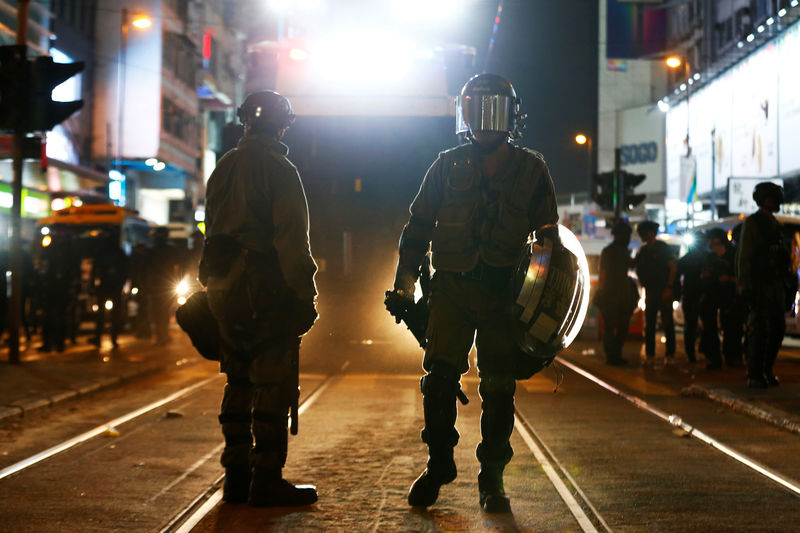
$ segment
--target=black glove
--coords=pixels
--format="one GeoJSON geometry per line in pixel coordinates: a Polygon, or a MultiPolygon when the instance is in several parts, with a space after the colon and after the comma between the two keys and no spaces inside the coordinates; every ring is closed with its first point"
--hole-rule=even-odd
{"type": "Polygon", "coordinates": [[[318,316],[313,300],[307,301],[298,301],[295,304],[293,325],[297,336],[302,336],[310,330],[318,316]]]}

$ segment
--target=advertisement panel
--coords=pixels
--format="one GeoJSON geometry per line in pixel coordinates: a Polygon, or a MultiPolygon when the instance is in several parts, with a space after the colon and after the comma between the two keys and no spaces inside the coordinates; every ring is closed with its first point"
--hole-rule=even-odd
{"type": "Polygon", "coordinates": [[[691,94],[689,111],[684,100],[667,112],[666,129],[666,172],[667,198],[684,201],[690,185],[681,180],[680,165],[681,157],[686,155],[685,139],[687,119],[690,123],[690,143],[697,162],[697,193],[702,196],[711,190],[712,157],[715,161],[715,183],[717,190],[725,186],[730,177],[771,179],[800,172],[800,152],[797,148],[797,141],[800,137],[800,69],[795,68],[800,54],[800,23],[795,23],[786,33],[727,71],[702,89],[691,94]]]}
{"type": "Polygon", "coordinates": [[[667,112],[665,145],[666,155],[666,197],[677,200],[685,200],[685,186],[681,181],[681,157],[686,154],[685,140],[687,125],[687,105],[685,101],[673,107],[667,112]]]}
{"type": "Polygon", "coordinates": [[[636,193],[652,193],[664,191],[664,160],[665,156],[664,143],[665,118],[662,113],[653,111],[651,106],[644,106],[636,108],[628,109],[618,112],[617,145],[621,151],[621,165],[624,170],[634,173],[646,175],[646,180],[636,187],[636,193]]]}
{"type": "Polygon", "coordinates": [[[780,174],[790,174],[800,171],[800,149],[798,149],[798,140],[800,140],[800,69],[796,68],[800,56],[800,23],[796,23],[793,27],[787,30],[780,42],[779,49],[780,80],[779,87],[780,94],[779,109],[780,159],[780,174]]]}
{"type": "Polygon", "coordinates": [[[777,46],[773,43],[764,47],[759,51],[732,69],[732,81],[736,89],[733,96],[733,106],[731,111],[733,116],[732,135],[733,162],[731,171],[733,176],[770,177],[777,175],[777,85],[778,75],[777,46]]]}

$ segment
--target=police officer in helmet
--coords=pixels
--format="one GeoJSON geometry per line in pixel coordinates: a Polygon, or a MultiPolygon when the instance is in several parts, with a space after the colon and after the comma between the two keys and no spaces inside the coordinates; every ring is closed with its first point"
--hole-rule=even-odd
{"type": "Polygon", "coordinates": [[[748,386],[752,388],[765,388],[779,385],[779,379],[774,375],[773,367],[785,333],[785,312],[791,307],[797,288],[797,280],[792,271],[790,250],[783,236],[781,223],[774,216],[783,202],[783,188],[771,182],[761,182],[755,188],[752,196],[758,206],[758,211],[748,217],[744,223],[739,243],[737,260],[739,290],[748,309],[746,343],[748,386]]]}
{"type": "Polygon", "coordinates": [[[457,101],[457,133],[466,133],[469,143],[440,153],[425,176],[419,192],[410,207],[410,218],[401,235],[394,291],[411,299],[420,267],[430,247],[436,273],[431,283],[430,312],[423,366],[426,374],[421,381],[425,425],[421,435],[429,450],[427,468],[412,485],[407,498],[411,506],[426,507],[435,503],[441,486],[455,480],[457,473],[452,451],[460,436],[455,427],[461,375],[469,370],[468,355],[476,339],[482,405],[481,428],[482,440],[475,453],[482,466],[478,477],[480,506],[487,512],[509,512],[510,505],[503,486],[502,473],[513,454],[509,441],[514,426],[515,354],[519,353],[507,315],[506,291],[521,249],[531,232],[558,220],[553,183],[542,154],[513,145],[521,136],[520,102],[511,83],[494,74],[480,74],[467,81],[457,101]]]}
{"type": "Polygon", "coordinates": [[[223,500],[230,503],[247,502],[256,507],[309,505],[318,499],[314,486],[296,486],[283,479],[281,472],[287,457],[287,417],[290,407],[297,399],[297,359],[301,335],[310,329],[317,315],[314,302],[317,293],[314,278],[316,267],[309,247],[307,202],[297,169],[287,158],[288,148],[280,139],[295,118],[287,98],[271,91],[261,91],[248,96],[237,113],[245,128],[245,134],[236,147],[220,160],[208,182],[206,201],[206,241],[200,269],[200,279],[207,282],[209,308],[219,324],[221,340],[221,369],[228,376],[219,417],[225,441],[221,462],[226,471],[223,500]]]}

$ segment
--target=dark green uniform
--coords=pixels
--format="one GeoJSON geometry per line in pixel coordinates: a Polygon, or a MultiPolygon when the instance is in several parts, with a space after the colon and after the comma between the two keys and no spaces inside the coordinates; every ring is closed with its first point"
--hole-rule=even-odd
{"type": "Polygon", "coordinates": [[[600,270],[605,272],[603,285],[599,304],[603,319],[603,329],[602,340],[607,361],[613,364],[623,362],[622,351],[629,327],[630,321],[634,308],[631,304],[637,301],[636,287],[632,285],[627,273],[631,264],[630,253],[626,244],[619,242],[613,242],[602,250],[600,261],[600,270]]]}
{"type": "Polygon", "coordinates": [[[268,135],[256,133],[244,137],[237,147],[221,159],[208,183],[206,206],[207,237],[210,241],[216,236],[230,236],[241,249],[224,277],[211,274],[208,280],[208,303],[220,326],[221,340],[221,369],[228,377],[219,417],[226,444],[221,460],[226,469],[250,464],[256,468],[279,470],[285,463],[287,452],[287,418],[290,405],[297,392],[294,363],[300,340],[288,327],[282,331],[274,325],[292,310],[285,307],[296,301],[313,303],[316,293],[314,278],[316,266],[310,252],[308,233],[308,211],[304,192],[297,170],[287,158],[288,147],[268,135]]]}
{"type": "Polygon", "coordinates": [[[769,213],[759,210],[745,220],[739,245],[737,261],[739,286],[744,300],[748,307],[746,344],[747,350],[748,377],[752,382],[769,383],[774,381],[773,367],[785,333],[785,314],[788,299],[794,296],[796,282],[791,273],[790,252],[782,234],[780,222],[769,213]]]}
{"type": "MultiPolygon", "coordinates": [[[[435,273],[430,300],[430,315],[423,366],[428,373],[421,381],[425,419],[422,439],[430,449],[429,470],[437,464],[452,463],[452,450],[460,437],[455,428],[457,395],[460,375],[469,369],[468,354],[476,342],[483,413],[481,419],[482,440],[476,453],[482,465],[482,473],[490,471],[500,474],[513,455],[509,440],[514,425],[515,355],[518,351],[510,331],[511,321],[506,314],[508,282],[522,247],[531,232],[546,224],[555,224],[558,219],[552,180],[541,153],[511,146],[511,155],[493,177],[482,175],[480,156],[473,145],[464,145],[442,153],[427,172],[420,190],[410,208],[411,217],[401,237],[400,258],[395,288],[413,293],[414,272],[430,246],[435,273]]],[[[450,473],[441,475],[441,479],[456,476],[453,468],[450,473]]]]}

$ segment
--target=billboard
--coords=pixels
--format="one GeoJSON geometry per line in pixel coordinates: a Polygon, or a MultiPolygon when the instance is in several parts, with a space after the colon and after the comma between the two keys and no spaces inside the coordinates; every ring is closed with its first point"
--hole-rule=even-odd
{"type": "Polygon", "coordinates": [[[730,177],[770,179],[800,172],[800,151],[796,150],[796,143],[800,135],[800,72],[796,67],[796,58],[800,56],[800,23],[796,23],[783,34],[722,74],[700,90],[691,93],[689,98],[674,106],[667,112],[666,129],[666,192],[668,198],[685,201],[685,194],[691,184],[681,182],[680,159],[687,154],[685,141],[688,123],[689,142],[697,164],[697,194],[702,195],[710,192],[713,178],[716,190],[723,189],[730,177]]]}

